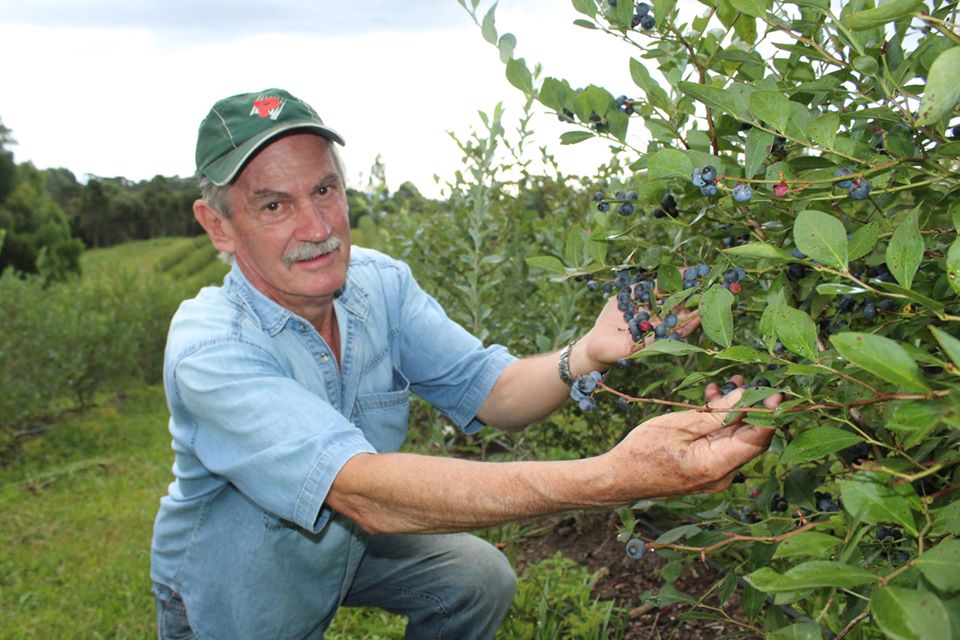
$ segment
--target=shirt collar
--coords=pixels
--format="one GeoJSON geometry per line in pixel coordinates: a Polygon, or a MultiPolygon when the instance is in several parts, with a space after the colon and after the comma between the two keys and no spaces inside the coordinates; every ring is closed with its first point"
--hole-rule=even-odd
{"type": "MultiPolygon", "coordinates": [[[[250,283],[235,261],[224,281],[224,287],[226,294],[244,306],[258,322],[262,330],[272,337],[281,332],[289,320],[302,318],[268,297],[250,283]]],[[[369,299],[366,291],[350,277],[350,269],[348,269],[347,281],[340,295],[336,299],[334,304],[338,311],[345,310],[362,320],[366,318],[369,307],[369,299]]]]}

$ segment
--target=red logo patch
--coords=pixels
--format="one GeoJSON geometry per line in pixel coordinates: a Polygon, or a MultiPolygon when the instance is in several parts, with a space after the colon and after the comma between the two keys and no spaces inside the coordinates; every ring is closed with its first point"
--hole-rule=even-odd
{"type": "Polygon", "coordinates": [[[262,119],[269,117],[276,120],[282,107],[283,103],[279,98],[272,96],[266,96],[253,102],[253,108],[250,115],[256,114],[262,119]]]}

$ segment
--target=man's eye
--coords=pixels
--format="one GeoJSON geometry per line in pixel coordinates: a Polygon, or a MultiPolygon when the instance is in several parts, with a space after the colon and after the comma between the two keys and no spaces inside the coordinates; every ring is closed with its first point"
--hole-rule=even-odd
{"type": "Polygon", "coordinates": [[[327,194],[330,190],[330,186],[319,186],[317,190],[318,195],[322,196],[327,194]]]}
{"type": "Polygon", "coordinates": [[[281,205],[277,202],[269,202],[264,208],[265,210],[273,212],[277,211],[281,205]]]}

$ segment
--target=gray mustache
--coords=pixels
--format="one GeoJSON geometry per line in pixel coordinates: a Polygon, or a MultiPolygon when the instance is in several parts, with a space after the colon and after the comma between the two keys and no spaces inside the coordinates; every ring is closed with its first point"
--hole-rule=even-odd
{"type": "Polygon", "coordinates": [[[283,261],[286,267],[290,268],[293,263],[304,260],[309,260],[338,249],[342,243],[338,236],[332,236],[326,240],[318,243],[314,242],[304,242],[288,252],[283,257],[283,261]]]}

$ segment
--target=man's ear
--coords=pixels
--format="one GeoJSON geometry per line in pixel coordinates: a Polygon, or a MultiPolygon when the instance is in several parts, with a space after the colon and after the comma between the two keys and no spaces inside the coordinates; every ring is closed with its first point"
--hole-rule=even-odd
{"type": "Polygon", "coordinates": [[[197,221],[204,229],[214,245],[219,251],[232,254],[234,250],[233,230],[230,220],[221,215],[204,200],[199,199],[194,202],[193,207],[194,216],[197,221]]]}

